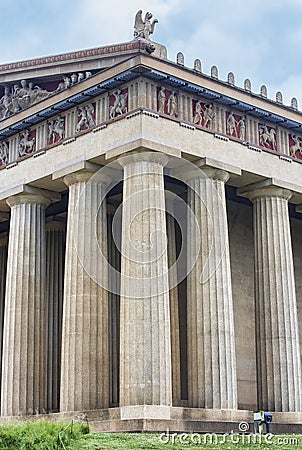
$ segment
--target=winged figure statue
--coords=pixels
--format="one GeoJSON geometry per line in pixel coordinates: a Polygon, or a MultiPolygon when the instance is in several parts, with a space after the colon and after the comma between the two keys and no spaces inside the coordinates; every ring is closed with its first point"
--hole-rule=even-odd
{"type": "Polygon", "coordinates": [[[150,35],[154,32],[155,24],[158,23],[158,19],[154,19],[151,24],[151,20],[153,16],[150,12],[147,12],[143,21],[142,14],[142,10],[139,10],[136,14],[135,18],[134,27],[134,37],[136,38],[140,37],[146,39],[146,40],[150,40],[150,35]]]}

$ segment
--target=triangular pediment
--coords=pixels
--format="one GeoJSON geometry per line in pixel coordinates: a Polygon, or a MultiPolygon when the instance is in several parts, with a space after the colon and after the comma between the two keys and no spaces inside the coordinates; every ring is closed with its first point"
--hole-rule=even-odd
{"type": "MultiPolygon", "coordinates": [[[[149,44],[143,39],[136,39],[129,42],[63,54],[7,64],[0,65],[0,127],[2,122],[6,119],[17,115],[21,112],[38,103],[75,86],[81,85],[86,80],[101,72],[125,61],[139,53],[146,53],[149,44]]],[[[159,44],[152,44],[155,48],[154,52],[155,56],[166,55],[166,51],[164,47],[159,44]]]]}

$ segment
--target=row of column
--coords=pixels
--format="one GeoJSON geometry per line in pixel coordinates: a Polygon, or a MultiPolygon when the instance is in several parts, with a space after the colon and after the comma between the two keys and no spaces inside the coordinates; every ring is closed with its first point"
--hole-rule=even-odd
{"type": "MultiPolygon", "coordinates": [[[[128,155],[119,159],[124,172],[122,227],[120,296],[109,302],[113,294],[108,292],[108,266],[103,263],[107,256],[107,217],[104,203],[100,206],[107,180],[99,177],[94,178],[92,170],[83,170],[65,176],[64,180],[69,188],[69,198],[64,281],[62,268],[53,262],[63,257],[48,251],[46,263],[45,210],[51,200],[47,195],[23,193],[7,199],[11,212],[6,282],[2,360],[1,415],[8,416],[44,412],[49,404],[60,405],[60,411],[94,410],[109,407],[110,372],[109,367],[110,354],[109,333],[120,343],[119,392],[114,395],[122,410],[122,418],[150,417],[169,418],[169,407],[180,402],[180,368],[177,290],[174,283],[175,273],[176,248],[167,244],[167,238],[175,242],[174,220],[166,219],[163,170],[169,159],[164,154],[143,152],[128,155]],[[120,323],[120,337],[114,327],[109,329],[109,317],[113,312],[112,308],[119,309],[120,323]],[[59,313],[63,280],[64,288],[62,331],[59,313]],[[47,303],[47,293],[55,287],[53,304],[47,303]],[[60,400],[56,384],[51,380],[61,376],[60,400]],[[57,340],[47,340],[48,335],[56,336],[57,340]]],[[[196,221],[188,219],[187,265],[192,268],[187,279],[188,405],[192,408],[237,409],[237,386],[235,340],[225,188],[229,175],[226,171],[207,166],[188,174],[188,205],[196,221]]],[[[239,192],[254,203],[256,324],[258,392],[259,407],[279,411],[301,411],[301,372],[294,276],[288,210],[289,191],[272,186],[266,187],[253,186],[239,192]]],[[[48,226],[49,248],[63,248],[64,232],[58,223],[55,228],[48,226]],[[60,245],[54,246],[53,239],[61,239],[60,245]]],[[[1,250],[0,246],[0,271],[5,270],[1,250]]]]}

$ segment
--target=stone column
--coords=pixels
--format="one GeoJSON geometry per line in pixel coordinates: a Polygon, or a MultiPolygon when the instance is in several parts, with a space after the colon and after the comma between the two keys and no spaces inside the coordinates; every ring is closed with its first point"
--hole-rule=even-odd
{"type": "Polygon", "coordinates": [[[65,224],[58,221],[51,221],[46,224],[46,252],[47,260],[46,264],[47,272],[46,276],[47,280],[47,399],[48,411],[59,411],[60,387],[61,344],[62,326],[63,291],[64,279],[65,242],[65,224]]]}
{"type": "Polygon", "coordinates": [[[181,400],[180,353],[180,341],[179,318],[178,298],[177,275],[177,271],[176,262],[177,258],[176,251],[176,242],[174,218],[168,213],[167,218],[168,255],[169,277],[170,292],[169,290],[170,304],[171,330],[171,345],[172,367],[172,396],[173,406],[181,406],[181,400]]]}
{"type": "Polygon", "coordinates": [[[188,362],[188,393],[189,407],[211,408],[218,409],[237,409],[237,387],[235,345],[233,310],[228,230],[225,194],[225,184],[229,177],[228,172],[208,167],[204,167],[200,170],[193,171],[189,183],[188,204],[193,214],[188,214],[188,259],[189,267],[194,266],[187,278],[187,298],[188,362]],[[195,223],[192,219],[195,215],[195,223]]]}
{"type": "Polygon", "coordinates": [[[64,176],[64,181],[69,187],[69,195],[65,266],[62,336],[61,388],[60,397],[60,411],[79,411],[105,408],[109,407],[109,349],[108,326],[108,295],[106,290],[92,278],[91,274],[99,274],[102,279],[106,279],[107,266],[100,263],[100,251],[107,256],[107,231],[106,206],[104,202],[100,205],[104,186],[99,177],[94,181],[90,180],[93,172],[85,170],[64,176]],[[96,231],[98,238],[97,243],[93,238],[96,231]],[[84,260],[80,261],[79,254],[84,260]]]}
{"type": "Polygon", "coordinates": [[[46,266],[45,243],[45,208],[51,202],[47,197],[25,193],[16,195],[7,199],[7,203],[11,208],[6,287],[4,324],[2,385],[1,400],[1,415],[6,416],[39,413],[45,412],[46,405],[45,382],[46,308],[46,266]]]}
{"type": "Polygon", "coordinates": [[[171,354],[168,271],[164,185],[163,178],[163,166],[169,161],[164,154],[155,153],[138,153],[123,157],[119,160],[124,169],[124,180],[122,222],[121,292],[120,327],[120,401],[122,418],[169,418],[172,399],[171,374],[171,354]]]}
{"type": "Polygon", "coordinates": [[[288,205],[288,201],[292,195],[291,191],[274,186],[262,187],[250,186],[240,189],[239,193],[247,197],[253,202],[254,210],[255,271],[256,328],[257,362],[258,396],[259,409],[285,412],[290,411],[296,412],[301,411],[302,392],[301,385],[301,367],[294,272],[288,205]]]}
{"type": "MultiPolygon", "coordinates": [[[[2,362],[3,340],[3,329],[4,315],[5,297],[6,275],[7,261],[8,239],[5,235],[4,237],[0,237],[0,375],[2,372],[2,362]]],[[[0,380],[0,386],[1,384],[1,378],[0,380]]]]}

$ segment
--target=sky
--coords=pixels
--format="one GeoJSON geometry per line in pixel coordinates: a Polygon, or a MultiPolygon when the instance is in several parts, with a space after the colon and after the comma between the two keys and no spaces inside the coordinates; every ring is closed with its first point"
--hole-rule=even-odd
{"type": "Polygon", "coordinates": [[[242,88],[245,78],[251,79],[253,93],[259,93],[261,84],[267,85],[269,98],[274,100],[277,90],[283,93],[284,104],[289,105],[292,97],[296,97],[302,111],[302,0],[105,0],[26,0],[0,0],[1,19],[0,34],[0,64],[129,41],[133,39],[133,27],[135,14],[140,9],[151,12],[159,22],[151,39],[166,46],[169,60],[175,61],[177,52],[182,51],[185,56],[185,65],[192,68],[195,58],[201,59],[203,72],[209,75],[212,64],[217,66],[220,80],[226,80],[228,72],[234,72],[236,85],[242,88]]]}

